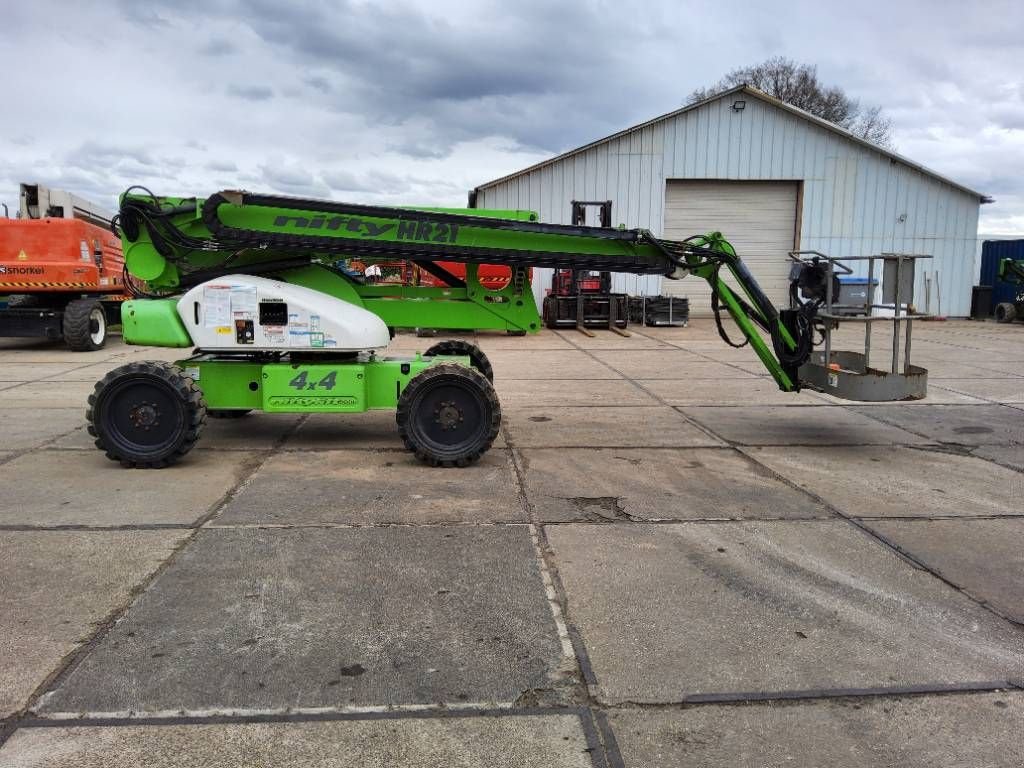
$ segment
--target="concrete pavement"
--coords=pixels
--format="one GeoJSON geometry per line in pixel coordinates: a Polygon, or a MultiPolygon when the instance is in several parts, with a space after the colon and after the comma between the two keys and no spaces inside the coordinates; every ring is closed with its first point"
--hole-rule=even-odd
{"type": "MultiPolygon", "coordinates": [[[[1024,702],[1024,610],[1021,553],[1024,549],[1024,327],[965,322],[919,324],[914,357],[933,371],[928,402],[857,406],[814,393],[779,394],[749,351],[725,347],[707,320],[680,329],[636,329],[631,338],[547,331],[524,339],[482,334],[476,338],[493,361],[505,421],[500,439],[479,465],[461,471],[420,468],[402,448],[391,413],[211,420],[197,450],[168,471],[126,471],[97,453],[84,431],[84,400],[93,380],[126,361],[174,355],[113,342],[100,352],[75,355],[54,344],[0,340],[0,484],[0,765],[438,765],[615,766],[1021,765],[1024,739],[1017,725],[1024,702]]],[[[395,351],[421,350],[436,340],[400,335],[395,351]]]]}

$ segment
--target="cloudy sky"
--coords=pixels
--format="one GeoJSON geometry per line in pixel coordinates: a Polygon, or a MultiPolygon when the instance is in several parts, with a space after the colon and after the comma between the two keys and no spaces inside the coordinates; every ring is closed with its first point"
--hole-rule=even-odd
{"type": "Polygon", "coordinates": [[[863,102],[882,105],[893,121],[898,152],[997,200],[982,208],[982,234],[1024,233],[1024,2],[926,0],[744,3],[728,0],[631,3],[528,0],[354,2],[347,0],[125,0],[118,2],[4,0],[0,8],[0,59],[5,97],[0,139],[0,201],[15,205],[18,181],[40,181],[111,205],[128,184],[146,184],[159,194],[206,194],[222,188],[242,188],[388,204],[464,204],[468,188],[680,106],[692,89],[713,82],[730,69],[779,54],[817,65],[823,81],[840,85],[863,102]]]}

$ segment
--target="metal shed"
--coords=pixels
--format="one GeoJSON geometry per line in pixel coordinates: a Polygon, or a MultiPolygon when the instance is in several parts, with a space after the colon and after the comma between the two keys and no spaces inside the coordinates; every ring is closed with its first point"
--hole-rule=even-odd
{"type": "MultiPolygon", "coordinates": [[[[683,237],[705,231],[721,230],[737,247],[773,300],[785,304],[787,250],[813,249],[837,256],[867,255],[890,251],[931,254],[934,259],[921,261],[919,268],[940,284],[944,315],[966,316],[970,309],[979,206],[991,199],[896,154],[859,139],[843,129],[749,87],[740,86],[475,188],[470,194],[471,207],[534,209],[545,223],[569,223],[571,200],[613,200],[613,221],[668,237],[683,237]]],[[[694,315],[709,311],[709,290],[702,280],[675,281],[648,276],[616,275],[614,289],[637,295],[672,294],[689,296],[694,315]]],[[[549,270],[536,270],[533,288],[539,303],[549,282],[549,270]]],[[[924,306],[924,279],[916,280],[916,304],[924,306]]]]}

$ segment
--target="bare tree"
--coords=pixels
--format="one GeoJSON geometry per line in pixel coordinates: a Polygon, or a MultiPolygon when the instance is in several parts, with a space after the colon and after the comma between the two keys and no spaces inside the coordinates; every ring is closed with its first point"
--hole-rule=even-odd
{"type": "Polygon", "coordinates": [[[738,85],[746,84],[807,112],[837,125],[866,140],[883,147],[892,148],[892,125],[879,106],[862,106],[858,100],[850,98],[838,87],[826,86],[819,81],[815,66],[804,64],[782,57],[774,57],[762,63],[733,70],[718,82],[708,88],[699,88],[688,95],[687,104],[701,101],[738,85]]]}

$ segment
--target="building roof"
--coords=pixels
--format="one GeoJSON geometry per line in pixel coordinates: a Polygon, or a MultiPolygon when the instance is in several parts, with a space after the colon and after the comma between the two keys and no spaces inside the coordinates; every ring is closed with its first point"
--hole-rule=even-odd
{"type": "Polygon", "coordinates": [[[981,203],[993,202],[992,198],[958,183],[903,156],[865,140],[837,125],[800,109],[750,86],[743,84],[649,120],[535,164],[524,169],[477,186],[477,190],[497,185],[559,162],[598,146],[658,123],[698,109],[714,101],[732,95],[741,94],[758,99],[872,150],[895,161],[939,180],[961,191],[978,198],[981,203]]]}

